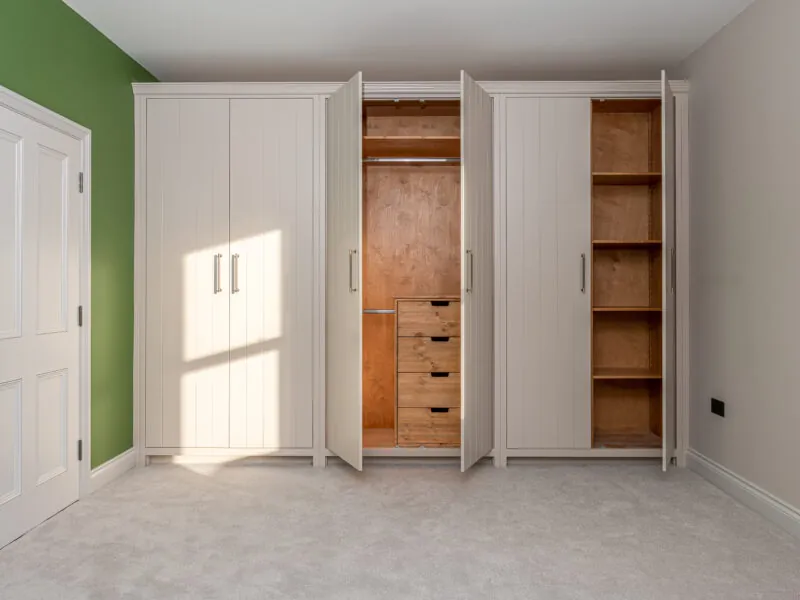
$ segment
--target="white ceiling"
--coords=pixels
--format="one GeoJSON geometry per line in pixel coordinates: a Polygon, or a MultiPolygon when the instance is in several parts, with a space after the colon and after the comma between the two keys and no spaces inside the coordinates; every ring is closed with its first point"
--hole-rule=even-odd
{"type": "Polygon", "coordinates": [[[281,0],[63,0],[162,81],[341,81],[361,69],[367,80],[454,80],[462,68],[482,80],[612,78],[655,78],[661,68],[675,67],[754,0],[281,0]]]}

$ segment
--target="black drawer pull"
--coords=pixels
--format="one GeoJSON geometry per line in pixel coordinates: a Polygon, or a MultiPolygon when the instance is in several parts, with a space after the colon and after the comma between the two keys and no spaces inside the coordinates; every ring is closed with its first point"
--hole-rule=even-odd
{"type": "Polygon", "coordinates": [[[450,338],[448,337],[432,337],[431,340],[433,342],[448,342],[450,338]]]}
{"type": "Polygon", "coordinates": [[[448,413],[450,409],[448,408],[430,408],[431,413],[448,413]]]}
{"type": "Polygon", "coordinates": [[[450,374],[446,372],[431,372],[430,375],[435,378],[445,378],[449,377],[450,374]]]}
{"type": "Polygon", "coordinates": [[[431,305],[435,307],[446,307],[450,305],[450,301],[431,301],[431,305]]]}

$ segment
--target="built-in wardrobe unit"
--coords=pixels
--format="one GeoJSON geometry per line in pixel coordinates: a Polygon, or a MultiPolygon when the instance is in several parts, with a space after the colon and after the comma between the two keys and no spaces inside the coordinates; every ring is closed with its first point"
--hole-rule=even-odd
{"type": "Polygon", "coordinates": [[[664,77],[661,97],[506,97],[502,98],[505,231],[505,378],[506,448],[509,456],[601,456],[662,457],[665,469],[674,452],[676,415],[675,362],[675,107],[669,84],[664,77]]]}
{"type": "Polygon", "coordinates": [[[685,156],[676,156],[676,141],[686,140],[685,83],[678,129],[674,101],[665,75],[660,82],[477,83],[463,73],[460,83],[363,84],[360,74],[343,84],[135,84],[137,121],[136,276],[136,419],[138,454],[143,464],[158,455],[309,456],[319,467],[335,456],[361,470],[364,457],[460,458],[463,471],[489,455],[497,466],[524,457],[651,457],[668,466],[680,441],[682,416],[676,413],[676,332],[685,332],[685,321],[676,327],[677,265],[686,255],[676,245],[676,182],[685,181],[685,156]]]}

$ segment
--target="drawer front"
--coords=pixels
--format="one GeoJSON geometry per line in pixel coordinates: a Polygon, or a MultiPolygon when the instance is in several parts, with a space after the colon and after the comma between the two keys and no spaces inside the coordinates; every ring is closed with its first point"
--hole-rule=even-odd
{"type": "Polygon", "coordinates": [[[398,373],[422,373],[439,372],[456,373],[460,372],[460,337],[440,338],[406,337],[408,338],[398,338],[398,373]]]}
{"type": "Polygon", "coordinates": [[[455,447],[460,446],[461,421],[459,408],[441,408],[437,409],[425,408],[398,408],[398,445],[402,447],[414,447],[422,445],[436,447],[455,447]]]}
{"type": "Polygon", "coordinates": [[[419,407],[423,408],[438,407],[460,408],[460,373],[399,373],[398,378],[398,407],[419,407]]]}
{"type": "Polygon", "coordinates": [[[418,336],[423,337],[446,336],[454,337],[460,335],[460,301],[434,301],[398,301],[397,305],[398,321],[398,336],[418,336]]]}

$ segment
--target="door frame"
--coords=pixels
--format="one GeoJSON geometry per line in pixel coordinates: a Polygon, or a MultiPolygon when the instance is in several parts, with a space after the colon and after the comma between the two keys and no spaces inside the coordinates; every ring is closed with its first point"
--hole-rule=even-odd
{"type": "MultiPolygon", "coordinates": [[[[79,301],[83,309],[83,325],[80,329],[79,386],[79,439],[83,440],[82,447],[82,459],[79,464],[79,499],[93,493],[91,461],[91,272],[91,192],[92,186],[91,163],[91,130],[7,88],[0,86],[0,107],[8,109],[49,128],[75,139],[81,143],[81,161],[80,170],[83,174],[83,199],[80,250],[79,283],[79,301]]],[[[77,318],[74,314],[68,318],[77,318]]],[[[77,185],[77,181],[70,184],[77,185]]],[[[70,451],[77,451],[76,447],[70,451]]]]}

